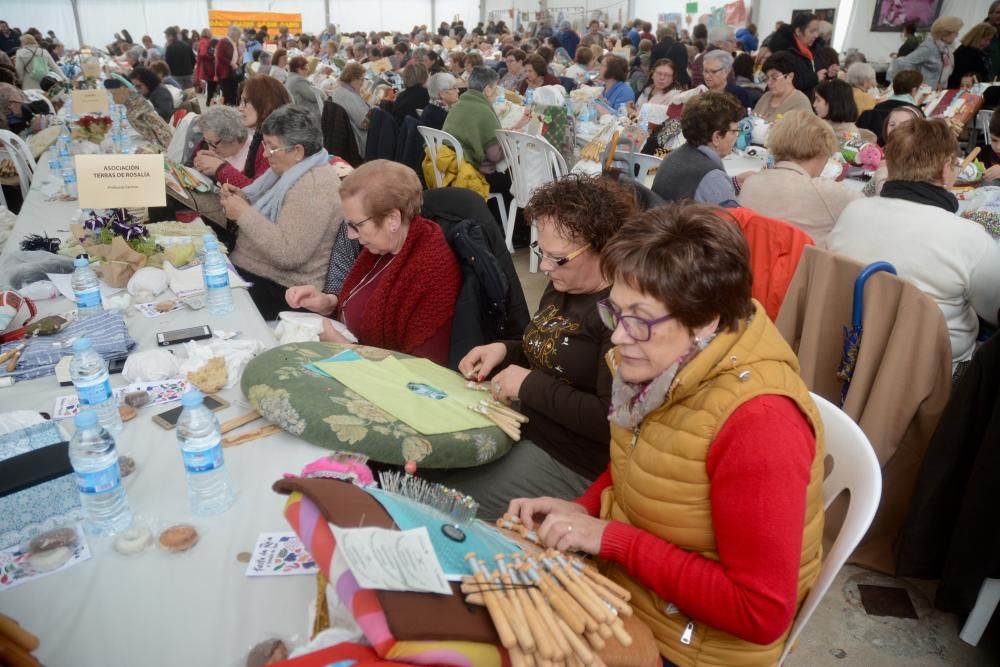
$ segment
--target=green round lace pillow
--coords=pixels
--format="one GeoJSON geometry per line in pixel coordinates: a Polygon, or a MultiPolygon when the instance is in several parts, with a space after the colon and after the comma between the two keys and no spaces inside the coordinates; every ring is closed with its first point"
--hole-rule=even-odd
{"type": "MultiPolygon", "coordinates": [[[[378,462],[401,465],[411,460],[426,468],[458,468],[482,465],[497,460],[510,450],[512,443],[497,426],[436,435],[423,435],[335,380],[306,369],[305,364],[325,359],[345,349],[340,343],[306,342],[278,346],[259,355],[248,364],[242,375],[241,389],[251,404],[263,417],[308,442],[332,450],[363,453],[378,462]]],[[[401,359],[409,355],[363,346],[353,346],[354,350],[365,358],[376,361],[391,355],[401,359]]]]}

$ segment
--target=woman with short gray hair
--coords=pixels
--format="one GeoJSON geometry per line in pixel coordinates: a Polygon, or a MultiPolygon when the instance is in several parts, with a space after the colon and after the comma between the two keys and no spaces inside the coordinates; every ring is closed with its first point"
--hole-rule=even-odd
{"type": "Polygon", "coordinates": [[[337,230],[343,218],[339,193],[340,181],[323,146],[323,137],[319,121],[309,108],[293,105],[285,105],[272,112],[262,126],[263,144],[271,167],[261,177],[241,190],[229,184],[224,184],[220,194],[227,219],[234,220],[240,231],[231,258],[244,277],[251,282],[250,294],[264,319],[274,319],[284,306],[286,288],[296,285],[313,285],[322,289],[337,230]]]}
{"type": "Polygon", "coordinates": [[[508,192],[510,188],[510,176],[496,169],[496,165],[504,156],[495,132],[502,128],[493,107],[498,91],[499,74],[494,70],[484,66],[476,66],[471,70],[467,90],[447,114],[442,130],[452,135],[462,145],[464,160],[479,170],[490,186],[490,192],[508,192]]]}
{"type": "Polygon", "coordinates": [[[750,97],[746,90],[732,82],[728,81],[728,76],[732,68],[734,60],[731,54],[722,50],[706,51],[702,56],[704,83],[710,92],[727,93],[736,99],[744,110],[753,106],[750,97]]]}
{"type": "Polygon", "coordinates": [[[208,108],[197,120],[197,125],[202,134],[203,144],[193,156],[193,165],[204,175],[218,182],[217,174],[224,163],[228,164],[240,172],[244,171],[248,157],[252,136],[245,124],[242,115],[235,108],[222,105],[215,105],[208,108]]]}
{"type": "Polygon", "coordinates": [[[429,102],[424,108],[419,119],[419,125],[433,128],[438,130],[442,129],[449,110],[459,99],[458,81],[455,76],[449,73],[439,73],[434,75],[429,79],[427,87],[429,96],[429,102]]]}
{"type": "Polygon", "coordinates": [[[855,62],[847,68],[846,77],[847,83],[851,85],[855,103],[858,108],[859,114],[874,108],[876,101],[867,91],[876,86],[876,74],[874,68],[865,62],[855,62]]]}

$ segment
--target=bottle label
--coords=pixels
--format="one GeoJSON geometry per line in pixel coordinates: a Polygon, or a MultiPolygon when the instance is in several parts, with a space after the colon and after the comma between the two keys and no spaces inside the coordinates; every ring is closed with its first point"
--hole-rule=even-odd
{"type": "Polygon", "coordinates": [[[103,470],[86,472],[76,472],[75,475],[77,487],[80,493],[90,495],[107,493],[116,489],[121,483],[120,471],[117,461],[103,470]]]}
{"type": "Polygon", "coordinates": [[[78,308],[87,308],[100,306],[102,302],[99,285],[93,288],[77,292],[76,294],[77,304],[78,308]]]}
{"type": "Polygon", "coordinates": [[[206,289],[224,288],[229,286],[228,271],[228,267],[227,269],[219,272],[214,272],[210,273],[206,271],[204,275],[205,277],[205,281],[206,289]]]}
{"type": "Polygon", "coordinates": [[[208,449],[196,451],[190,451],[182,450],[182,456],[186,470],[191,474],[197,474],[209,472],[219,469],[223,466],[223,451],[221,441],[214,446],[208,449]]]}
{"type": "Polygon", "coordinates": [[[81,405],[88,406],[95,406],[104,402],[111,398],[112,392],[109,378],[103,380],[93,381],[86,384],[77,384],[76,387],[81,405]]]}

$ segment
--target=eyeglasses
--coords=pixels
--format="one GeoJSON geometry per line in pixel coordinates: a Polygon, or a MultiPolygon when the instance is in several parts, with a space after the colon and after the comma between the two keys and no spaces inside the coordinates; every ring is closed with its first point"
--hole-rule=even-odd
{"type": "Polygon", "coordinates": [[[727,71],[727,68],[712,69],[704,68],[703,71],[704,74],[716,75],[727,71]]]}
{"type": "Polygon", "coordinates": [[[273,148],[264,145],[264,150],[267,155],[269,159],[276,153],[292,150],[296,147],[296,145],[273,148]]]}
{"type": "Polygon", "coordinates": [[[588,244],[572,252],[567,256],[559,258],[550,256],[543,252],[537,241],[532,241],[529,246],[530,250],[534,254],[540,259],[546,260],[558,267],[560,267],[583,253],[591,247],[588,244]]]}
{"type": "Polygon", "coordinates": [[[789,74],[780,74],[778,75],[769,75],[766,77],[769,82],[777,82],[787,77],[789,74]]]}
{"type": "Polygon", "coordinates": [[[636,342],[645,342],[650,339],[653,326],[674,319],[674,315],[667,315],[651,320],[632,315],[624,315],[606,298],[598,302],[597,306],[599,316],[602,322],[609,330],[614,331],[620,323],[630,338],[636,342]]]}
{"type": "Polygon", "coordinates": [[[221,139],[214,142],[208,140],[206,137],[204,140],[207,146],[213,150],[215,150],[220,144],[225,142],[221,139]]]}
{"type": "Polygon", "coordinates": [[[346,219],[343,221],[349,228],[352,232],[358,233],[361,226],[367,222],[372,220],[375,216],[373,215],[361,221],[354,223],[346,219]]]}

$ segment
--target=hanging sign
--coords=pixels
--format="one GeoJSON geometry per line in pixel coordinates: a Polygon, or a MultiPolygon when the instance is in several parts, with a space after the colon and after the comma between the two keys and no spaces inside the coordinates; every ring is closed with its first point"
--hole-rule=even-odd
{"type": "Polygon", "coordinates": [[[209,22],[212,34],[219,37],[226,36],[229,28],[235,25],[242,30],[248,27],[258,29],[263,26],[267,26],[269,34],[278,34],[280,27],[287,27],[289,33],[294,35],[302,32],[302,13],[288,13],[241,11],[209,10],[209,22]]]}

